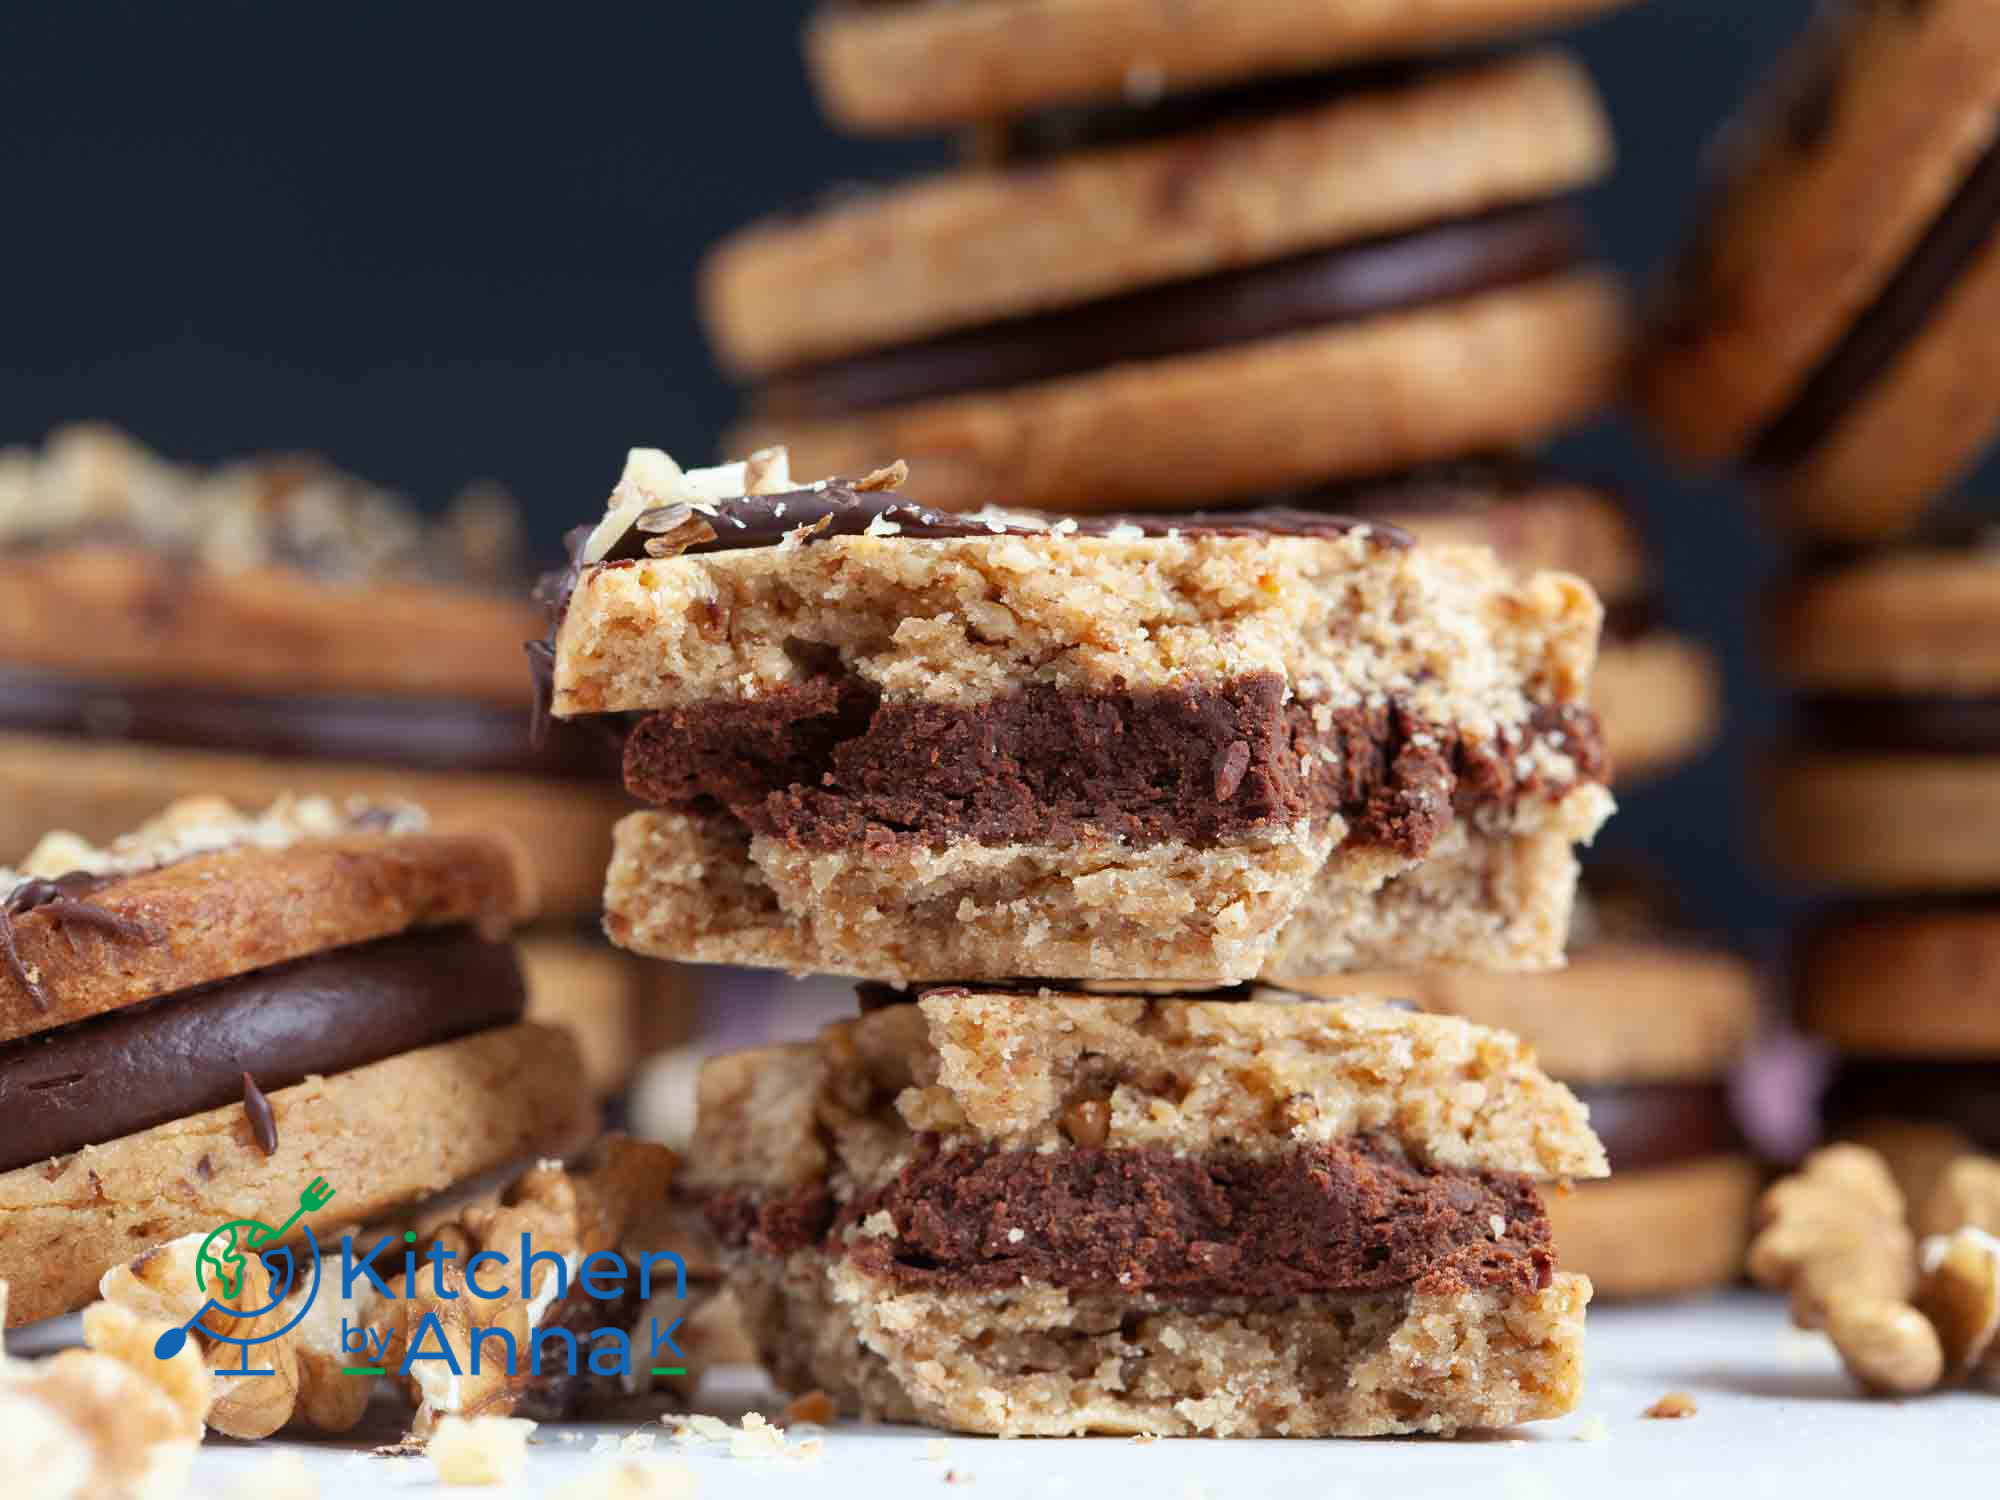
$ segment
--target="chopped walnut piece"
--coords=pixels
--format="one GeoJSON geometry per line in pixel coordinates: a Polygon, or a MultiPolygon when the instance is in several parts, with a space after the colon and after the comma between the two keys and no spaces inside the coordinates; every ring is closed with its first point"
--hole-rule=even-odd
{"type": "Polygon", "coordinates": [[[877,469],[852,484],[852,489],[857,493],[865,493],[896,490],[908,480],[909,468],[904,460],[897,460],[888,465],[877,469]]]}
{"type": "Polygon", "coordinates": [[[2000,1240],[1980,1228],[1968,1227],[1925,1241],[1922,1247],[1924,1276],[1912,1301],[1937,1331],[1947,1372],[1964,1373],[1982,1360],[2000,1329],[2000,1240]]]}
{"type": "Polygon", "coordinates": [[[809,1424],[824,1426],[831,1422],[836,1414],[835,1402],[824,1390],[814,1389],[795,1398],[786,1406],[780,1420],[782,1425],[809,1424]]]}
{"type": "MultiPolygon", "coordinates": [[[[318,1295],[295,1329],[256,1346],[259,1366],[274,1373],[258,1379],[216,1380],[205,1419],[214,1430],[243,1440],[265,1437],[294,1422],[326,1433],[345,1432],[359,1422],[376,1384],[373,1378],[341,1374],[347,1362],[339,1346],[340,1328],[370,1326],[382,1319],[375,1310],[382,1304],[364,1277],[357,1280],[352,1296],[342,1296],[337,1257],[322,1258],[318,1295]]],[[[209,1299],[197,1282],[196,1259],[204,1236],[197,1233],[181,1237],[105,1274],[99,1284],[100,1305],[164,1325],[184,1325],[209,1299]]],[[[236,1337],[253,1337],[291,1322],[311,1286],[311,1276],[301,1276],[299,1285],[278,1307],[256,1319],[232,1320],[226,1330],[236,1337]]],[[[197,1326],[190,1337],[208,1371],[238,1366],[241,1349],[215,1340],[197,1326]]],[[[239,1300],[254,1305],[262,1295],[248,1277],[239,1300]]]]}
{"type": "Polygon", "coordinates": [[[1697,1414],[1697,1405],[1692,1395],[1685,1391],[1668,1391],[1642,1413],[1646,1418],[1660,1420],[1676,1420],[1690,1418],[1697,1414]]]}
{"type": "Polygon", "coordinates": [[[1759,1204],[1760,1230],[1749,1251],[1749,1271],[1758,1282],[1790,1293],[1793,1320],[1801,1329],[1825,1327],[1829,1304],[1835,1297],[1903,1302],[1915,1285],[1914,1240],[1905,1223],[1903,1199],[1882,1159],[1872,1151],[1856,1146],[1833,1146],[1812,1154],[1800,1174],[1783,1179],[1766,1192],[1759,1204]]]}
{"type": "Polygon", "coordinates": [[[537,1424],[525,1419],[481,1415],[467,1420],[448,1415],[441,1419],[425,1450],[435,1466],[440,1484],[451,1486],[511,1485],[527,1467],[527,1441],[537,1424]]]}
{"type": "Polygon", "coordinates": [[[1975,1228],[2000,1237],[2000,1160],[1979,1156],[1963,1156],[1952,1162],[1940,1176],[1924,1212],[1921,1227],[1927,1235],[1949,1234],[1959,1228],[1975,1228]]]}
{"type": "MultiPolygon", "coordinates": [[[[69,1350],[43,1362],[9,1360],[0,1352],[0,1461],[12,1486],[41,1500],[71,1496],[102,1500],[161,1500],[182,1492],[202,1436],[202,1415],[208,1403],[210,1376],[191,1346],[162,1361],[153,1348],[165,1325],[149,1322],[119,1308],[93,1307],[84,1317],[89,1350],[69,1350]]],[[[0,1321],[4,1321],[6,1285],[0,1281],[0,1321]]]]}

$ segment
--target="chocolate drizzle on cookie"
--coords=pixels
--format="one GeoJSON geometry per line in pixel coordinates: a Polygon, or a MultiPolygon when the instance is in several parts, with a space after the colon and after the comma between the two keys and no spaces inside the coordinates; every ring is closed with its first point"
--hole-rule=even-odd
{"type": "Polygon", "coordinates": [[[17,883],[0,901],[0,966],[24,991],[38,1013],[47,1013],[52,1002],[38,968],[28,965],[20,956],[15,920],[32,912],[42,912],[74,946],[69,927],[83,926],[127,942],[156,943],[160,935],[148,925],[82,898],[106,884],[102,878],[82,872],[71,872],[53,879],[31,878],[17,883]]]}
{"type": "Polygon", "coordinates": [[[248,1071],[242,1074],[244,1110],[250,1124],[253,1136],[259,1148],[266,1157],[274,1155],[278,1149],[279,1139],[275,1115],[269,1100],[248,1071]]]}

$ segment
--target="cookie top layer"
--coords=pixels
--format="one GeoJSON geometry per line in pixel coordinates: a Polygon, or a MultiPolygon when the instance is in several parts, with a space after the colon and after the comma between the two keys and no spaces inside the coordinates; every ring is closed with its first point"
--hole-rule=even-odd
{"type": "Polygon", "coordinates": [[[1798,1022],[1806,1029],[1852,1054],[1885,1058],[2000,1060],[2000,900],[1970,898],[1878,903],[1826,914],[1805,931],[1797,947],[1794,970],[1798,1022]]]}
{"type": "Polygon", "coordinates": [[[306,458],[269,460],[201,473],[169,465],[108,428],[82,427],[56,432],[40,454],[23,449],[0,451],[0,661],[77,678],[197,685],[221,689],[448,697],[511,705],[524,705],[528,692],[514,652],[536,629],[534,612],[519,599],[518,527],[509,505],[489,494],[469,496],[448,520],[428,526],[399,499],[306,458]]]}
{"type": "Polygon", "coordinates": [[[1025,0],[942,3],[938,0],[838,0],[823,7],[807,29],[806,50],[822,106],[835,123],[853,131],[887,133],[985,121],[1053,105],[1103,100],[1147,100],[1166,92],[1267,75],[1295,74],[1364,59],[1417,54],[1612,8],[1623,0],[1436,0],[1386,5],[1329,4],[1326,0],[1261,0],[1255,5],[1209,0],[1025,0]]]}
{"type": "Polygon", "coordinates": [[[1609,169],[1609,128],[1586,74],[1563,55],[1542,54],[1429,76],[1406,86],[1340,95],[1311,108],[1009,170],[967,169],[866,196],[806,217],[765,221],[723,242],[702,268],[702,309],[719,359],[738,376],[752,377],[1374,237],[1550,197],[1587,184],[1609,169]]]}
{"type": "Polygon", "coordinates": [[[1747,116],[1732,126],[1708,217],[1678,268],[1638,373],[1638,399],[1656,431],[1685,457],[1711,462],[1744,455],[1788,410],[1846,334],[1876,302],[1989,150],[2000,103],[2000,13],[1983,0],[1930,0],[1921,4],[1878,2],[1830,7],[1784,59],[1747,116]]]}
{"type": "Polygon", "coordinates": [[[1266,1156],[1360,1136],[1373,1136],[1422,1166],[1564,1178],[1604,1176],[1604,1154],[1574,1096],[1542,1074],[1517,1038],[1470,1023],[1363,1002],[1156,999],[944,988],[829,1028],[818,1042],[719,1057],[704,1068],[692,1175],[707,1186],[790,1186],[828,1173],[827,1130],[832,1130],[842,1161],[864,1181],[895,1171],[911,1135],[1012,1150],[1061,1150],[1071,1145],[1266,1156]]]}
{"type": "Polygon", "coordinates": [[[0,870],[0,1043],[39,1033],[115,1009],[318,953],[431,925],[470,924],[497,938],[531,913],[534,897],[525,854],[495,835],[430,834],[424,814],[410,806],[338,808],[324,798],[303,798],[249,816],[209,798],[183,800],[137,831],[101,849],[63,833],[47,836],[17,871],[0,870]]]}
{"type": "Polygon", "coordinates": [[[1969,546],[1912,547],[1873,555],[1803,576],[1779,592],[1765,622],[1767,650],[1776,667],[1796,685],[1820,696],[2000,696],[2000,532],[1989,531],[1969,546]]]}
{"type": "MultiPolygon", "coordinates": [[[[1393,700],[1418,719],[1485,739],[1523,729],[1541,713],[1581,710],[1602,609],[1579,580],[1548,573],[1520,583],[1484,549],[1414,548],[1396,528],[1295,511],[1076,521],[1004,512],[937,516],[879,489],[832,485],[723,501],[703,500],[663,455],[638,453],[614,494],[605,521],[583,542],[553,642],[553,711],[564,717],[760,699],[842,671],[887,698],[971,706],[1024,688],[1141,691],[1273,673],[1303,699],[1337,706],[1393,700]],[[704,553],[758,517],[786,521],[837,494],[841,526],[809,521],[762,546],[704,553]],[[643,550],[674,555],[627,557],[633,540],[651,536],[643,550]],[[1425,619],[1407,615],[1420,598],[1425,619]]],[[[698,475],[702,489],[791,483],[732,466],[698,475]]]]}

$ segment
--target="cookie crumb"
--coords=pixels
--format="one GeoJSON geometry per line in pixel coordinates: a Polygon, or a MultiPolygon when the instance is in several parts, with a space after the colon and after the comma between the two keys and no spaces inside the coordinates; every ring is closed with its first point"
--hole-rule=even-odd
{"type": "Polygon", "coordinates": [[[436,1469],[439,1483],[449,1486],[486,1486],[510,1484],[519,1478],[527,1463],[527,1438],[538,1424],[527,1419],[483,1416],[467,1419],[454,1416],[442,1416],[426,1450],[436,1469]]]}
{"type": "Polygon", "coordinates": [[[234,1492],[242,1500],[318,1500],[318,1486],[302,1457],[296,1451],[284,1450],[273,1454],[239,1481],[234,1492]]]}
{"type": "Polygon", "coordinates": [[[835,1417],[836,1409],[831,1397],[823,1390],[815,1389],[795,1398],[785,1408],[780,1419],[781,1424],[787,1426],[802,1424],[825,1426],[835,1417]]]}
{"type": "Polygon", "coordinates": [[[1691,1393],[1675,1390],[1666,1393],[1646,1409],[1643,1414],[1647,1419],[1674,1420],[1690,1418],[1697,1414],[1697,1405],[1691,1393]]]}
{"type": "Polygon", "coordinates": [[[1589,1443],[1598,1443],[1608,1441],[1611,1435],[1609,1425],[1603,1416],[1593,1414],[1585,1419],[1580,1425],[1575,1435],[1577,1441],[1589,1443]]]}
{"type": "Polygon", "coordinates": [[[951,1485],[968,1485],[975,1482],[975,1476],[968,1472],[963,1472],[956,1470],[947,1470],[944,1476],[944,1483],[951,1485]]]}
{"type": "Polygon", "coordinates": [[[691,1500],[695,1493],[695,1481],[692,1471],[678,1463],[643,1464],[629,1461],[619,1465],[601,1468],[585,1475],[556,1492],[557,1500],[691,1500]]]}

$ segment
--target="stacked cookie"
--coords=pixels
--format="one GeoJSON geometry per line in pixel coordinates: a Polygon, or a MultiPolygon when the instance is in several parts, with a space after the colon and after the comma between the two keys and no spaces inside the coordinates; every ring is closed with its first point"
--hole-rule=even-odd
{"type": "Polygon", "coordinates": [[[1940,496],[1980,458],[2000,423],[2000,337],[1993,333],[2000,289],[2000,168],[1991,125],[2000,104],[2000,13],[1977,0],[1831,7],[1800,41],[1733,137],[1709,214],[1666,297],[1638,371],[1638,401],[1660,437],[1685,457],[1740,464],[1804,551],[1767,622],[1770,657],[1800,701],[1793,730],[1766,766],[1767,848],[1784,871],[1856,899],[1819,915],[1797,951],[1796,986],[1803,1023],[1848,1055],[1827,1104],[1835,1127],[1884,1139],[1921,1202],[1932,1165],[1968,1142],[1996,1146],[1987,1059],[2000,1057],[1985,963],[1994,932],[1981,901],[2000,886],[1995,799],[2000,773],[1987,705],[2000,686],[1992,644],[2000,616],[2000,567],[1977,529],[1950,518],[1940,496]]]}
{"type": "Polygon", "coordinates": [[[506,829],[531,851],[546,923],[526,940],[538,1016],[559,1012],[585,1036],[591,1075],[607,1093],[620,1087],[647,1038],[637,1030],[644,1011],[677,1012],[670,971],[630,964],[592,933],[608,831],[625,804],[602,784],[615,753],[582,736],[535,741],[520,651],[539,623],[521,594],[513,509],[494,496],[469,495],[441,522],[427,525],[396,498],[309,459],[269,459],[199,473],[164,462],[107,428],[81,427],[54,434],[42,451],[0,452],[0,863],[21,858],[48,827],[108,841],[180,796],[217,796],[260,807],[292,791],[421,804],[444,830],[506,829]]]}
{"type": "MultiPolygon", "coordinates": [[[[701,277],[705,320],[721,363],[750,388],[748,417],[724,446],[737,454],[782,441],[803,472],[856,474],[906,459],[927,503],[956,510],[995,502],[1078,512],[1241,505],[1337,481],[1403,474],[1437,462],[1530,448],[1610,397],[1626,328],[1622,298],[1566,199],[1609,170],[1609,128],[1588,77],[1564,55],[1542,52],[1467,63],[1356,66],[1597,6],[1452,0],[1404,17],[1397,7],[1167,6],[1151,0],[1031,5],[908,3],[828,6],[811,31],[819,80],[836,119],[864,128],[923,123],[973,131],[975,160],[961,169],[748,228],[714,250],[701,277]],[[915,56],[936,59],[929,81],[958,78],[933,94],[906,72],[915,56]],[[878,112],[909,83],[908,113],[878,112]]],[[[1384,504],[1397,504],[1401,479],[1386,479],[1384,504]]],[[[1338,510],[1347,496],[1299,502],[1338,510]]]]}
{"type": "Polygon", "coordinates": [[[782,451],[687,474],[658,451],[635,450],[600,522],[574,533],[574,564],[552,589],[552,712],[624,728],[626,787],[650,806],[620,822],[606,888],[607,932],[640,953],[861,977],[869,1013],[810,1042],[723,1057],[703,1071],[692,1184],[761,1354],[787,1385],[825,1389],[849,1409],[992,1433],[1162,1432],[1291,1435],[1442,1432],[1560,1414],[1575,1402],[1586,1281],[1558,1272],[1537,1182],[1602,1175],[1602,1152],[1575,1100],[1503,1032],[1369,1002],[1245,994],[1243,980],[1459,957],[1495,968],[1542,969],[1560,961],[1581,841],[1610,810],[1598,724],[1583,702],[1601,610],[1582,583],[1559,573],[1518,579],[1486,549],[1418,545],[1395,525],[1295,510],[1056,518],[1032,512],[941,512],[898,497],[902,465],[860,480],[794,484],[782,451]]]}

